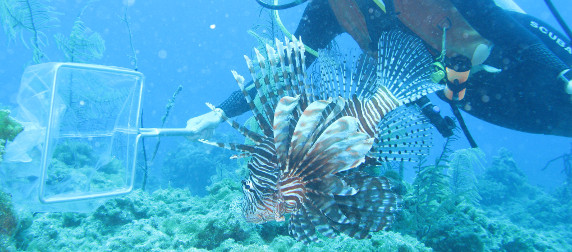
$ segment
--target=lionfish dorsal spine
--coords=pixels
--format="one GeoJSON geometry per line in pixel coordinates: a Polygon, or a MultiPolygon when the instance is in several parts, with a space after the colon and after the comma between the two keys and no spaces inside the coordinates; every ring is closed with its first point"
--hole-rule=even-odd
{"type": "MultiPolygon", "coordinates": [[[[274,89],[270,82],[266,67],[266,60],[263,55],[259,51],[256,47],[254,50],[256,55],[257,60],[260,68],[261,78],[264,82],[264,87],[261,87],[259,79],[255,80],[255,84],[258,94],[260,102],[265,112],[266,117],[269,123],[272,124],[273,117],[274,113],[273,109],[276,101],[276,98],[274,93],[274,89]]],[[[252,74],[254,69],[252,69],[251,72],[252,74]]],[[[258,76],[253,76],[254,79],[258,76]]]]}
{"type": "Polygon", "coordinates": [[[282,69],[283,82],[283,86],[285,91],[284,93],[289,96],[294,96],[291,85],[288,80],[289,78],[288,71],[286,65],[285,52],[285,48],[284,43],[276,38],[276,45],[281,69],[282,69]]]}
{"type": "Polygon", "coordinates": [[[303,52],[300,48],[304,48],[303,44],[299,43],[299,40],[296,39],[294,35],[292,35],[292,42],[291,42],[294,54],[295,62],[295,68],[296,72],[295,73],[297,85],[299,90],[304,94],[303,98],[303,102],[308,105],[309,101],[308,97],[309,88],[305,80],[306,80],[305,70],[306,66],[302,59],[304,57],[303,52]]]}
{"type": "Polygon", "coordinates": [[[277,93],[277,97],[283,97],[285,96],[284,91],[284,85],[281,85],[281,83],[279,73],[277,67],[277,63],[279,63],[280,59],[275,50],[272,46],[266,44],[266,49],[271,69],[271,73],[273,74],[273,78],[275,87],[277,93]]]}
{"type": "Polygon", "coordinates": [[[260,150],[251,145],[242,144],[228,143],[213,142],[205,139],[198,139],[199,142],[210,145],[234,151],[240,152],[242,157],[244,155],[242,154],[254,155],[260,153],[260,150]]]}
{"type": "MultiPolygon", "coordinates": [[[[244,83],[244,77],[238,74],[236,71],[232,70],[232,73],[240,88],[242,93],[254,116],[257,122],[259,127],[263,130],[264,135],[267,136],[271,135],[272,131],[268,121],[264,118],[263,114],[259,111],[245,88],[244,83]]],[[[250,69],[252,63],[247,56],[243,56],[247,59],[247,66],[248,64],[250,69]]]]}
{"type": "Polygon", "coordinates": [[[292,96],[296,94],[301,94],[301,90],[300,90],[295,66],[298,56],[294,54],[293,54],[295,46],[294,45],[286,36],[285,38],[286,48],[286,57],[288,60],[287,64],[288,62],[287,70],[288,68],[289,83],[286,85],[291,85],[293,94],[290,95],[292,96]]]}

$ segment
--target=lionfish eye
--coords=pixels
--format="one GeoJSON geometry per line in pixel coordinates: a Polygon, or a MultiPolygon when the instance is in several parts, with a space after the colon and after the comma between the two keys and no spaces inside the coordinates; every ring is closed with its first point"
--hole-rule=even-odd
{"type": "Polygon", "coordinates": [[[252,182],[247,180],[243,180],[242,183],[244,189],[247,190],[251,191],[253,189],[252,184],[252,182]]]}

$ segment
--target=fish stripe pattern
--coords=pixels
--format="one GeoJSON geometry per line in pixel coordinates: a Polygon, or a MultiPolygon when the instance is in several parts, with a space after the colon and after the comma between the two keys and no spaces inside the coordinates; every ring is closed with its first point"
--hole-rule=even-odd
{"type": "Polygon", "coordinates": [[[221,117],[246,137],[253,140],[254,144],[242,144],[220,143],[200,140],[205,143],[237,151],[240,157],[251,157],[248,163],[249,175],[243,182],[244,201],[243,212],[247,221],[254,223],[285,220],[285,215],[290,215],[289,232],[295,239],[306,242],[318,241],[318,233],[326,237],[335,237],[341,233],[358,238],[367,238],[370,233],[386,229],[392,222],[401,202],[400,196],[395,193],[389,180],[383,177],[375,177],[361,171],[360,167],[367,157],[381,161],[395,160],[404,161],[416,161],[419,156],[426,155],[431,142],[429,124],[414,105],[405,105],[427,94],[442,89],[440,85],[431,82],[430,77],[432,61],[419,39],[399,31],[383,33],[379,43],[379,58],[375,60],[367,56],[344,58],[330,51],[321,51],[316,72],[306,73],[303,43],[294,37],[283,42],[276,40],[274,46],[266,45],[265,52],[255,50],[256,62],[245,56],[260,102],[258,107],[244,89],[244,78],[233,71],[234,76],[245,97],[262,132],[250,130],[226,117],[221,117]]]}

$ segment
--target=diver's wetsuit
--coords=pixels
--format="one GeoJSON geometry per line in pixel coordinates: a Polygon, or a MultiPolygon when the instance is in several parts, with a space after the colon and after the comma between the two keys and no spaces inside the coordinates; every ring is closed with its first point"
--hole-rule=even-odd
{"type": "MultiPolygon", "coordinates": [[[[565,38],[543,22],[527,15],[503,10],[495,6],[492,0],[478,0],[474,1],[451,0],[455,6],[476,31],[495,44],[489,58],[483,63],[503,70],[499,73],[492,73],[481,71],[474,74],[469,78],[465,98],[458,104],[462,109],[479,118],[500,126],[527,132],[568,136],[572,136],[572,104],[563,83],[556,80],[557,74],[572,63],[572,57],[564,48],[571,45],[565,38]],[[541,49],[547,47],[551,52],[541,49]],[[556,35],[561,41],[556,40],[556,35]],[[559,60],[553,56],[558,56],[559,60]]],[[[295,34],[296,37],[301,36],[305,44],[314,49],[324,48],[338,35],[344,32],[326,0],[315,0],[308,3],[295,34]]],[[[377,42],[383,31],[394,29],[408,30],[395,15],[385,14],[372,0],[356,0],[366,20],[368,30],[372,41],[377,42]]],[[[236,91],[219,106],[231,118],[250,110],[240,91],[236,91]]],[[[307,66],[315,60],[314,56],[307,54],[307,66]]],[[[386,5],[388,13],[394,13],[392,6],[386,5]]],[[[255,90],[251,89],[251,96],[255,96],[255,90]]]]}

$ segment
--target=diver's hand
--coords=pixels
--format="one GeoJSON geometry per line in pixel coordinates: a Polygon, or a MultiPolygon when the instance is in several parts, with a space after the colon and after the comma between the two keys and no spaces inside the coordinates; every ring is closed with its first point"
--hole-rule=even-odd
{"type": "MultiPolygon", "coordinates": [[[[567,84],[566,88],[566,92],[572,96],[572,81],[569,81],[567,84]]],[[[571,98],[572,100],[572,97],[571,98]]]]}
{"type": "Polygon", "coordinates": [[[571,101],[572,103],[572,71],[569,69],[567,69],[563,71],[558,75],[558,79],[559,79],[565,83],[565,91],[570,95],[571,101]]]}
{"type": "Polygon", "coordinates": [[[219,108],[212,111],[202,115],[189,119],[187,122],[186,130],[187,129],[195,133],[186,136],[188,140],[206,139],[210,138],[213,134],[215,129],[223,120],[224,111],[219,108]]]}

